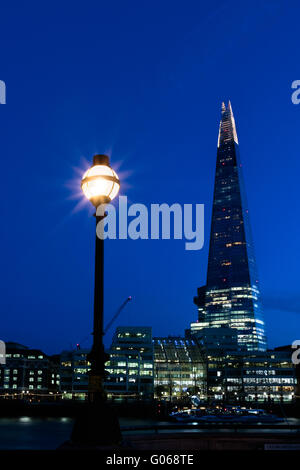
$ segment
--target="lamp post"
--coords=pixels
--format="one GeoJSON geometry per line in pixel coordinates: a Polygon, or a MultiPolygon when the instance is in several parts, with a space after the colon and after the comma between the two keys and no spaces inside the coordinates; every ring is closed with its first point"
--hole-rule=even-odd
{"type": "MultiPolygon", "coordinates": [[[[88,357],[91,367],[89,377],[88,396],[89,400],[88,407],[81,410],[75,421],[71,437],[72,445],[97,446],[119,444],[122,439],[118,419],[112,410],[105,401],[106,397],[103,386],[105,362],[109,359],[104,350],[103,339],[103,292],[104,270],[104,239],[96,234],[95,257],[94,313],[93,330],[93,345],[88,357]]],[[[94,155],[92,167],[83,175],[81,187],[84,194],[96,208],[96,224],[106,216],[97,216],[97,210],[99,206],[110,202],[118,193],[120,186],[120,182],[117,175],[109,164],[109,157],[105,155],[94,155]]]]}
{"type": "MultiPolygon", "coordinates": [[[[103,338],[103,310],[104,288],[104,238],[99,238],[96,234],[95,253],[95,274],[94,297],[93,341],[92,348],[87,358],[91,364],[91,368],[89,376],[89,388],[88,393],[90,402],[98,401],[105,398],[103,387],[104,371],[105,362],[108,358],[104,351],[103,338]]],[[[109,157],[105,155],[95,155],[93,158],[93,164],[91,168],[86,171],[82,178],[81,187],[84,194],[96,208],[96,224],[106,216],[97,216],[97,208],[101,205],[109,203],[118,194],[120,186],[120,182],[117,175],[109,164],[109,157]]]]}
{"type": "MultiPolygon", "coordinates": [[[[105,401],[105,395],[103,387],[103,383],[105,368],[105,363],[108,359],[104,351],[103,338],[103,292],[104,270],[104,242],[103,237],[99,238],[96,233],[95,260],[94,312],[93,339],[93,345],[88,357],[91,364],[91,369],[89,375],[89,385],[88,394],[89,400],[88,407],[81,410],[75,421],[71,437],[71,444],[77,446],[90,446],[115,445],[120,443],[122,439],[118,419],[112,410],[105,401]]],[[[120,186],[120,182],[117,175],[109,164],[109,157],[105,155],[95,155],[93,159],[93,165],[82,177],[81,187],[84,194],[96,208],[96,225],[105,216],[97,216],[97,208],[101,205],[109,203],[118,193],[120,186]]]]}

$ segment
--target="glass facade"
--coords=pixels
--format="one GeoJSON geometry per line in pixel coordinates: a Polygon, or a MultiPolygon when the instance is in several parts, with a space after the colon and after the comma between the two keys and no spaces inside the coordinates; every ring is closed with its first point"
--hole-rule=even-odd
{"type": "Polygon", "coordinates": [[[190,395],[197,395],[201,398],[206,398],[206,366],[204,357],[201,348],[195,340],[191,338],[175,337],[167,337],[165,338],[153,338],[154,352],[154,394],[155,398],[161,398],[170,400],[190,395]]]}
{"type": "Polygon", "coordinates": [[[290,360],[290,351],[276,352],[278,351],[256,352],[248,352],[242,355],[236,352],[229,352],[221,358],[218,352],[208,351],[208,398],[221,399],[228,401],[267,402],[291,402],[294,398],[297,381],[295,369],[290,360]]]}
{"type": "Polygon", "coordinates": [[[249,351],[266,350],[266,342],[264,322],[261,307],[258,281],[256,270],[246,197],[243,186],[242,167],[239,156],[239,147],[235,123],[230,103],[226,106],[222,103],[222,113],[219,131],[213,205],[206,288],[203,296],[203,289],[197,292],[199,298],[195,300],[199,310],[199,323],[203,322],[203,327],[221,327],[225,326],[238,329],[238,344],[249,351]]]}

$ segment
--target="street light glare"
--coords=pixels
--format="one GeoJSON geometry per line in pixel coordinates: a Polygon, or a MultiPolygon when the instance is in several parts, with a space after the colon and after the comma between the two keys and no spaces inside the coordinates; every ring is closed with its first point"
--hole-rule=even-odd
{"type": "Polygon", "coordinates": [[[108,203],[115,198],[119,191],[120,185],[119,179],[116,173],[106,162],[103,164],[97,164],[96,162],[93,166],[84,173],[81,184],[81,187],[84,194],[96,207],[104,203],[108,203]]]}

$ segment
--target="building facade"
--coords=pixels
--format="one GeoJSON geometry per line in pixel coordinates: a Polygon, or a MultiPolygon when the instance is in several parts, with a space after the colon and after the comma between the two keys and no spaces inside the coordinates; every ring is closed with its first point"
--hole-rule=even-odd
{"type": "Polygon", "coordinates": [[[297,392],[298,380],[296,368],[291,362],[291,351],[287,348],[282,350],[250,351],[240,347],[238,343],[238,332],[234,328],[221,327],[219,328],[204,328],[191,336],[195,339],[203,350],[207,367],[207,397],[209,401],[242,402],[290,402],[295,399],[297,392]]]}
{"type": "Polygon", "coordinates": [[[35,349],[31,349],[18,343],[8,342],[6,345],[6,359],[5,364],[0,364],[0,392],[3,397],[8,396],[21,399],[27,398],[32,399],[40,398],[49,399],[53,395],[58,393],[60,385],[60,377],[53,361],[45,354],[41,350],[35,349]]]}
{"type": "Polygon", "coordinates": [[[201,349],[193,338],[175,337],[157,337],[153,339],[154,351],[154,394],[155,398],[173,400],[193,395],[197,395],[202,399],[206,399],[206,364],[201,349]]]}
{"type": "Polygon", "coordinates": [[[291,359],[291,350],[267,350],[265,328],[260,299],[260,295],[246,198],[243,181],[242,166],[239,155],[239,147],[234,117],[230,103],[226,106],[223,102],[219,131],[210,238],[206,285],[198,288],[198,295],[193,299],[198,308],[198,321],[191,324],[191,329],[186,332],[193,337],[202,348],[207,366],[207,395],[210,400],[271,401],[292,401],[297,393],[297,376],[296,369],[291,359]]]}
{"type": "Polygon", "coordinates": [[[82,349],[78,347],[74,350],[68,351],[63,351],[60,356],[60,367],[59,371],[61,380],[60,389],[63,399],[73,399],[84,400],[87,398],[88,388],[88,373],[90,369],[90,364],[86,357],[90,351],[89,349],[82,349]]]}
{"type": "MultiPolygon", "coordinates": [[[[193,338],[176,337],[158,338],[152,338],[152,329],[148,327],[117,327],[113,337],[111,346],[108,351],[109,359],[105,365],[106,374],[104,386],[109,400],[145,400],[156,398],[167,400],[173,400],[196,394],[205,400],[206,394],[206,367],[201,349],[193,338]]],[[[88,373],[91,365],[87,362],[88,349],[78,349],[73,351],[64,351],[61,355],[60,365],[61,387],[62,397],[68,399],[86,399],[88,390],[88,373]]]]}
{"type": "MultiPolygon", "coordinates": [[[[115,400],[123,400],[152,399],[153,395],[153,355],[152,332],[150,327],[118,327],[115,332],[110,349],[106,352],[109,354],[109,359],[105,365],[105,379],[104,386],[108,399],[115,400]]],[[[75,351],[62,351],[60,362],[61,388],[63,398],[83,400],[87,399],[90,364],[87,359],[89,349],[83,349],[77,348],[75,351]]]]}
{"type": "Polygon", "coordinates": [[[106,364],[106,369],[107,375],[105,384],[105,388],[109,398],[116,399],[140,399],[149,400],[153,398],[153,356],[152,329],[149,327],[118,327],[115,332],[109,352],[110,359],[106,364]]]}
{"type": "Polygon", "coordinates": [[[190,325],[192,330],[203,328],[218,328],[223,325],[238,330],[238,343],[249,351],[266,351],[266,345],[265,326],[261,306],[259,288],[246,198],[243,185],[242,166],[239,156],[239,148],[234,117],[229,101],[227,108],[223,102],[221,120],[219,130],[211,228],[206,286],[201,287],[195,300],[198,307],[198,323],[190,325]]]}

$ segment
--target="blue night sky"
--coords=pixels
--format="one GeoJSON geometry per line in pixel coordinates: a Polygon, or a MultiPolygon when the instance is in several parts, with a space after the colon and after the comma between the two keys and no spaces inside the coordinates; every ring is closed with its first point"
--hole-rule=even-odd
{"type": "MultiPolygon", "coordinates": [[[[122,313],[115,325],[152,325],[154,335],[181,334],[198,315],[193,300],[197,287],[205,283],[217,140],[221,100],[231,100],[237,126],[260,282],[270,347],[299,339],[300,300],[299,295],[299,149],[300,105],[291,104],[292,82],[299,78],[299,2],[281,0],[221,1],[173,1],[4,2],[1,6],[1,50],[0,77],[7,85],[7,105],[0,105],[0,150],[2,170],[1,197],[1,339],[15,341],[53,353],[70,347],[88,337],[92,329],[94,228],[93,209],[78,199],[80,177],[95,153],[108,153],[123,182],[121,194],[131,202],[149,203],[205,203],[205,245],[201,251],[186,251],[181,240],[109,240],[105,248],[105,316],[108,321],[126,297],[132,294],[133,300],[122,313]]],[[[110,342],[113,328],[105,341],[110,342]]]]}

